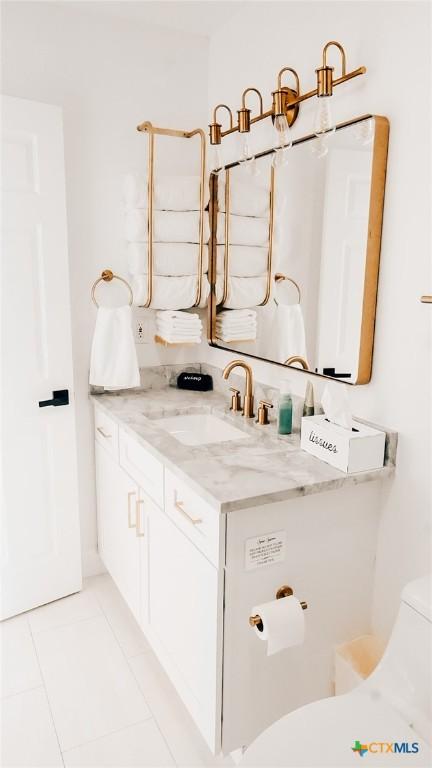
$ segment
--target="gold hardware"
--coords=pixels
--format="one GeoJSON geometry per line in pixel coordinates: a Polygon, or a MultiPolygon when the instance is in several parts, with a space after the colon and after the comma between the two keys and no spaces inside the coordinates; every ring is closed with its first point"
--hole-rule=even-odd
{"type": "MultiPolygon", "coordinates": [[[[300,87],[299,78],[295,70],[289,67],[285,67],[278,73],[277,88],[273,93],[272,108],[264,112],[261,97],[260,104],[260,113],[252,118],[250,114],[246,114],[247,110],[243,97],[242,104],[242,109],[238,111],[239,119],[237,125],[233,125],[231,110],[225,105],[218,105],[213,112],[213,121],[210,125],[210,144],[220,144],[224,137],[234,132],[249,132],[251,125],[255,123],[270,117],[274,120],[275,116],[282,115],[286,117],[289,127],[295,122],[301,103],[315,96],[331,95],[333,88],[356,77],[366,73],[366,67],[362,66],[350,72],[346,73],[346,56],[342,45],[336,41],[329,41],[323,48],[323,65],[316,70],[317,76],[317,88],[300,95],[300,87]],[[332,45],[337,47],[341,53],[342,65],[342,76],[333,80],[333,68],[327,65],[327,50],[332,45]],[[216,111],[220,106],[228,109],[230,116],[230,127],[224,131],[216,119],[216,111]],[[292,72],[296,81],[295,89],[282,85],[282,75],[287,71],[292,72]]],[[[246,89],[243,95],[248,91],[258,89],[246,89]]]]}
{"type": "Polygon", "coordinates": [[[97,430],[105,439],[112,438],[112,435],[105,432],[102,427],[97,427],[97,430]]]}
{"type": "MultiPolygon", "coordinates": [[[[294,279],[287,276],[281,273],[276,273],[274,277],[275,282],[278,283],[285,281],[287,281],[291,283],[296,287],[298,294],[298,302],[300,305],[301,301],[301,291],[299,285],[294,279]]],[[[275,298],[274,299],[275,302],[278,306],[279,302],[275,298]]]]}
{"type": "Polygon", "coordinates": [[[309,365],[306,359],[302,356],[298,355],[296,355],[289,357],[284,363],[284,365],[292,365],[295,363],[299,363],[302,367],[304,370],[309,371],[310,369],[309,365]]]}
{"type": "Polygon", "coordinates": [[[269,418],[268,409],[273,408],[273,404],[269,402],[264,400],[259,400],[259,406],[257,414],[258,418],[257,417],[256,423],[263,425],[269,425],[269,418]]]}
{"type": "Polygon", "coordinates": [[[291,107],[291,102],[295,101],[300,95],[300,83],[298,74],[292,67],[283,67],[278,74],[277,85],[277,89],[272,93],[273,101],[272,109],[273,119],[278,116],[285,116],[290,128],[298,117],[299,108],[298,103],[291,107]],[[293,74],[295,79],[296,85],[295,90],[287,86],[282,86],[282,76],[285,72],[289,72],[293,74]]]}
{"type": "Polygon", "coordinates": [[[109,269],[105,269],[101,274],[101,276],[93,283],[91,291],[91,296],[94,304],[99,307],[98,303],[95,296],[95,290],[98,284],[103,281],[106,282],[111,282],[114,278],[125,284],[128,289],[129,293],[129,305],[132,305],[133,301],[133,294],[132,289],[128,282],[123,278],[115,274],[109,269]]]}
{"type": "Polygon", "coordinates": [[[346,55],[343,47],[338,41],[330,41],[323,47],[323,53],[322,66],[316,69],[317,79],[317,97],[323,97],[332,96],[333,92],[333,77],[334,67],[327,66],[327,52],[329,47],[333,46],[337,47],[341,55],[341,60],[342,78],[346,78],[346,55]]]}
{"type": "Polygon", "coordinates": [[[250,132],[251,118],[251,110],[246,107],[245,97],[248,92],[254,92],[258,95],[260,107],[259,116],[263,115],[263,101],[262,96],[259,90],[253,87],[249,87],[243,92],[242,97],[242,105],[241,109],[237,111],[238,117],[238,128],[240,133],[250,132]]]}
{"type": "Polygon", "coordinates": [[[141,525],[141,518],[140,511],[141,505],[144,505],[144,500],[139,499],[141,500],[137,500],[136,505],[136,537],[145,537],[145,531],[141,530],[140,523],[141,525]]]}
{"type": "Polygon", "coordinates": [[[432,303],[432,295],[422,295],[420,301],[423,303],[432,303]]]}
{"type": "Polygon", "coordinates": [[[227,380],[232,370],[237,367],[240,367],[244,369],[246,377],[246,382],[243,412],[243,416],[247,418],[253,418],[254,414],[253,409],[254,405],[253,392],[253,374],[251,366],[246,363],[243,360],[237,359],[232,361],[225,367],[222,375],[225,380],[227,380]]]}
{"type": "Polygon", "coordinates": [[[210,145],[219,145],[221,142],[222,133],[221,132],[221,124],[217,122],[217,111],[222,108],[227,110],[229,114],[230,118],[230,129],[234,128],[233,127],[233,117],[231,109],[225,104],[218,104],[213,111],[213,119],[211,124],[209,124],[210,145]]]}
{"type": "Polygon", "coordinates": [[[200,128],[189,131],[155,127],[148,120],[137,126],[137,130],[148,134],[149,140],[148,163],[148,193],[147,224],[148,237],[147,298],[143,306],[147,308],[151,306],[153,295],[153,225],[154,191],[155,135],[158,135],[189,139],[195,136],[200,136],[200,204],[198,260],[197,273],[197,286],[194,306],[198,306],[201,300],[203,275],[204,229],[204,196],[206,165],[206,141],[204,131],[200,128]]]}
{"type": "Polygon", "coordinates": [[[132,497],[136,495],[136,491],[130,491],[132,492],[128,492],[127,497],[128,495],[128,527],[131,528],[136,527],[137,522],[133,523],[132,524],[131,515],[131,503],[132,497]]]}
{"type": "Polygon", "coordinates": [[[198,518],[195,518],[188,514],[184,508],[184,502],[176,500],[174,502],[174,506],[178,512],[179,511],[182,514],[184,518],[194,525],[198,525],[203,523],[202,519],[198,518]]]}
{"type": "MultiPolygon", "coordinates": [[[[294,593],[291,587],[284,585],[278,589],[276,593],[276,599],[281,599],[292,596],[294,593]]],[[[263,623],[261,618],[259,615],[249,616],[249,624],[253,627],[257,627],[261,632],[263,629],[263,623]]],[[[308,604],[304,601],[300,601],[300,605],[304,611],[308,608],[308,604]]]]}
{"type": "Polygon", "coordinates": [[[241,405],[240,390],[237,389],[233,387],[229,387],[231,392],[232,390],[233,394],[231,397],[231,404],[230,408],[233,412],[237,412],[241,410],[241,405]]]}

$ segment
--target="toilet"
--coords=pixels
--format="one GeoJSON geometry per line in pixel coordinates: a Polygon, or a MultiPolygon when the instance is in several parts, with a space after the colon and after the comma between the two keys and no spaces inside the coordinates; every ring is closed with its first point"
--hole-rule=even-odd
{"type": "Polygon", "coordinates": [[[281,766],[296,768],[307,766],[334,768],[352,766],[368,765],[377,767],[399,765],[432,766],[432,710],[430,697],[432,622],[432,609],[429,577],[424,577],[408,584],[403,590],[398,616],[386,650],[380,663],[371,676],[352,692],[340,696],[324,699],[302,707],[283,717],[260,735],[245,752],[240,764],[244,768],[248,766],[276,767],[281,766]]]}

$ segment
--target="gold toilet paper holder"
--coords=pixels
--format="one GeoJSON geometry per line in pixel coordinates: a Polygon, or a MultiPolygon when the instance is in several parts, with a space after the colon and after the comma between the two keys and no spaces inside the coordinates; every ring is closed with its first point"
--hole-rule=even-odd
{"type": "MultiPolygon", "coordinates": [[[[277,590],[276,595],[276,599],[281,599],[287,597],[292,596],[294,593],[291,587],[287,585],[283,585],[277,590]]],[[[263,627],[262,618],[258,615],[248,617],[250,626],[255,627],[262,631],[263,627]]],[[[305,610],[309,607],[305,601],[301,601],[300,604],[303,610],[305,610]]]]}

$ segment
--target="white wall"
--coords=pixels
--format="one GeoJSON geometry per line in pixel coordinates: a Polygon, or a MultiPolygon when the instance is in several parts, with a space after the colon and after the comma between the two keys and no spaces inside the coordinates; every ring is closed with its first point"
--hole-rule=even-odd
{"type": "MultiPolygon", "coordinates": [[[[88,397],[88,361],[95,311],[90,299],[90,285],[105,266],[125,274],[121,196],[121,176],[144,163],[147,138],[134,130],[137,124],[147,119],[158,125],[191,128],[206,124],[206,101],[208,44],[206,38],[155,27],[145,27],[141,21],[129,21],[104,14],[101,2],[4,2],[3,7],[3,92],[15,96],[60,105],[64,112],[65,150],[73,345],[77,414],[80,509],[84,569],[87,574],[97,568],[93,446],[91,412],[88,397]]],[[[180,174],[188,156],[183,142],[163,139],[163,155],[159,167],[166,171],[172,163],[180,174]]],[[[180,353],[170,354],[153,345],[140,347],[141,362],[150,364],[171,359],[180,360],[180,353]]],[[[111,293],[115,287],[101,286],[111,293]]]]}
{"type": "MultiPolygon", "coordinates": [[[[327,40],[337,39],[346,47],[349,71],[365,64],[368,74],[335,89],[334,107],[337,121],[370,112],[388,116],[391,126],[373,373],[371,384],[350,389],[353,413],[396,429],[400,434],[396,478],[383,489],[381,521],[377,555],[374,616],[375,630],[387,637],[397,612],[401,587],[411,579],[430,570],[430,416],[431,308],[419,303],[419,295],[432,291],[430,225],[430,12],[429,3],[403,2],[255,2],[211,38],[209,66],[209,110],[221,101],[238,110],[244,88],[253,85],[265,94],[265,108],[269,107],[279,68],[290,65],[299,71],[302,92],[315,87],[315,68],[320,65],[321,49],[327,40]]],[[[302,106],[293,131],[293,137],[311,132],[315,104],[313,99],[302,106]]],[[[280,368],[262,363],[253,365],[257,377],[269,383],[281,378],[280,368]]],[[[272,140],[271,126],[259,128],[255,148],[264,147],[272,140]]],[[[303,373],[290,374],[296,393],[303,394],[307,377],[303,373]]],[[[231,355],[209,349],[208,358],[223,365],[231,355]]],[[[227,158],[236,153],[225,140],[224,149],[227,158]]],[[[322,391],[322,380],[315,380],[318,394],[322,391]]],[[[330,55],[338,70],[336,51],[330,55]]]]}

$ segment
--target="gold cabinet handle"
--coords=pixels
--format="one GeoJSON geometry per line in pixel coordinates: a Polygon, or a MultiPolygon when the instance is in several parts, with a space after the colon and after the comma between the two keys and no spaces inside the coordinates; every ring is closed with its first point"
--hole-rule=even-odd
{"type": "Polygon", "coordinates": [[[420,301],[423,303],[432,303],[432,295],[422,295],[420,301]]]}
{"type": "Polygon", "coordinates": [[[181,501],[175,500],[174,503],[175,508],[182,514],[184,518],[188,520],[191,524],[196,525],[198,525],[202,523],[202,519],[196,518],[194,518],[188,514],[185,510],[183,504],[185,504],[181,501]]]}
{"type": "Polygon", "coordinates": [[[132,497],[136,495],[136,491],[130,491],[132,492],[128,492],[128,522],[128,527],[131,528],[136,527],[136,520],[133,524],[131,517],[131,505],[132,497]]]}
{"type": "Polygon", "coordinates": [[[112,435],[105,432],[102,427],[97,427],[97,430],[104,438],[109,439],[107,438],[112,438],[112,435]]]}
{"type": "Polygon", "coordinates": [[[137,500],[136,505],[136,537],[143,537],[145,536],[145,532],[141,530],[140,523],[141,525],[141,521],[140,506],[144,504],[144,500],[139,499],[141,500],[137,500]]]}

